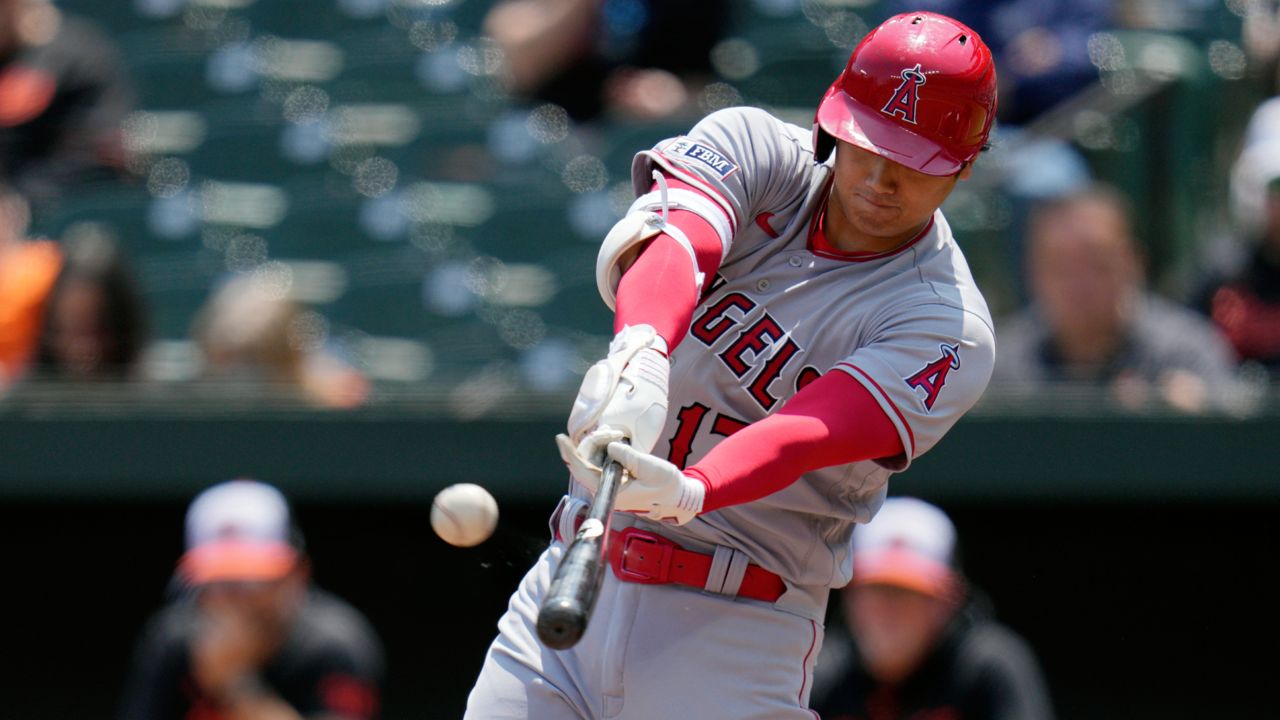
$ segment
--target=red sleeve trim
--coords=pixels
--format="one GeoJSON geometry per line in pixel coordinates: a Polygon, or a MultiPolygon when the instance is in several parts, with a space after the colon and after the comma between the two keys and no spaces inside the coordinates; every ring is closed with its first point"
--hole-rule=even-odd
{"type": "Polygon", "coordinates": [[[892,409],[906,430],[910,445],[911,457],[914,458],[916,445],[913,432],[910,424],[884,389],[867,373],[853,364],[846,361],[836,363],[836,367],[846,368],[865,379],[879,393],[886,405],[892,409]]]}
{"type": "Polygon", "coordinates": [[[722,193],[693,175],[676,169],[670,160],[661,155],[661,151],[652,153],[655,161],[669,178],[675,179],[689,184],[691,189],[708,196],[725,215],[730,225],[732,234],[737,234],[737,220],[733,213],[728,209],[734,206],[722,193]],[[712,198],[713,193],[719,200],[712,198]]]}

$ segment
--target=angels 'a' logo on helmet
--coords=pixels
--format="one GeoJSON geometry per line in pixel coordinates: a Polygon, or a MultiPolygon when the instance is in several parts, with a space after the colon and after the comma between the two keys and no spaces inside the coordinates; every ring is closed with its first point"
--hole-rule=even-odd
{"type": "Polygon", "coordinates": [[[903,69],[900,74],[902,81],[881,111],[887,114],[901,117],[906,123],[917,124],[916,113],[919,98],[918,88],[926,83],[926,77],[921,68],[920,62],[913,67],[903,69]]]}

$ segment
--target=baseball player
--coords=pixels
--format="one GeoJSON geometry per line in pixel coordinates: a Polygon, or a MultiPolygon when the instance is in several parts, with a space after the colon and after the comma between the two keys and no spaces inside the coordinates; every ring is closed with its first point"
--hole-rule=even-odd
{"type": "Polygon", "coordinates": [[[994,338],[989,312],[939,207],[985,147],[996,106],[996,78],[990,51],[973,31],[948,17],[923,12],[894,16],[864,37],[819,105],[811,130],[787,124],[756,108],[734,108],[713,113],[685,135],[665,140],[634,158],[633,178],[638,200],[602,243],[596,270],[600,292],[617,317],[609,355],[588,371],[558,446],[575,479],[551,520],[555,539],[514,593],[469,700],[467,718],[812,718],[807,702],[829,589],[850,581],[853,524],[870,520],[886,497],[886,480],[932,446],[981,395],[992,371],[994,338]],[[568,651],[540,646],[535,630],[538,606],[599,478],[606,455],[620,461],[631,476],[619,492],[608,549],[610,563],[591,623],[581,641],[568,651]]]}

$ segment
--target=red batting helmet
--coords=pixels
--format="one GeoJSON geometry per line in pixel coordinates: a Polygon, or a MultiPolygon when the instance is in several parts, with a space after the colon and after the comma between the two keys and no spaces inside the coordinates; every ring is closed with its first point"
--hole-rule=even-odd
{"type": "Polygon", "coordinates": [[[825,161],[839,139],[929,175],[943,176],[957,173],[965,162],[971,161],[985,145],[995,114],[997,98],[995,68],[990,50],[974,31],[949,17],[924,11],[894,16],[870,32],[853,51],[846,68],[827,91],[815,115],[814,134],[815,157],[825,161]]]}

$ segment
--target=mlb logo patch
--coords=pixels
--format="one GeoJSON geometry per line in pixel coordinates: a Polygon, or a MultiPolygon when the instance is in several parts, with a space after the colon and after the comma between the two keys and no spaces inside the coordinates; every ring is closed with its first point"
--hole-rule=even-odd
{"type": "Polygon", "coordinates": [[[721,153],[705,144],[697,142],[683,136],[678,138],[661,151],[663,155],[679,162],[686,163],[690,161],[696,161],[712,169],[722,179],[727,178],[738,170],[738,166],[728,159],[721,153]]]}

